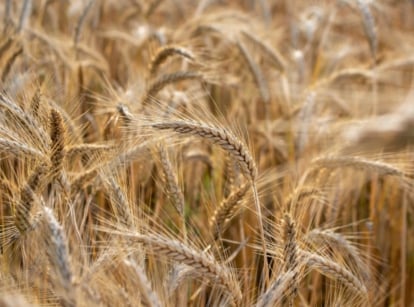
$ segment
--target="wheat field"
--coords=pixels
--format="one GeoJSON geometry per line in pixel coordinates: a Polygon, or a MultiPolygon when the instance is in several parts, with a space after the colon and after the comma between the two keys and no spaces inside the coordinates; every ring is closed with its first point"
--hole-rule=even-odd
{"type": "Polygon", "coordinates": [[[413,306],[414,297],[414,2],[410,0],[182,0],[2,0],[0,12],[0,306],[388,306],[413,306]]]}

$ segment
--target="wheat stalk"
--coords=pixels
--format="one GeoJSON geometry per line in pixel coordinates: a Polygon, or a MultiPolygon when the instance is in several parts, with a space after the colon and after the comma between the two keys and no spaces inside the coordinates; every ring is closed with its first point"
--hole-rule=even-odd
{"type": "Polygon", "coordinates": [[[6,0],[4,4],[4,18],[3,22],[4,30],[3,30],[5,35],[6,31],[7,30],[9,25],[12,21],[11,16],[13,15],[11,14],[12,8],[12,0],[6,0]]]}
{"type": "Polygon", "coordinates": [[[31,13],[32,7],[32,0],[24,0],[22,7],[21,12],[19,19],[19,21],[17,27],[17,31],[18,33],[22,31],[31,13]]]}

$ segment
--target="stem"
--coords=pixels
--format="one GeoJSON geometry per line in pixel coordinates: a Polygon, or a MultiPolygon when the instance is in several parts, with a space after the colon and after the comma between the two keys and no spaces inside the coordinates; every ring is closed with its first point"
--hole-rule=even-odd
{"type": "Polygon", "coordinates": [[[260,235],[262,244],[262,248],[264,256],[263,261],[264,259],[263,268],[265,277],[264,282],[262,286],[262,290],[268,287],[269,283],[269,269],[267,261],[267,251],[264,233],[264,228],[262,219],[262,215],[260,201],[258,195],[256,183],[255,181],[252,181],[252,187],[254,198],[254,202],[256,207],[258,223],[259,225],[260,235]]]}

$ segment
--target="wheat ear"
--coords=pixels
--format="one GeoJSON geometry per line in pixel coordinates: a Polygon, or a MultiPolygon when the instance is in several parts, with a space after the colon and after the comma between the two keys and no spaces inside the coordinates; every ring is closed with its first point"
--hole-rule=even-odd
{"type": "Polygon", "coordinates": [[[200,275],[197,270],[184,264],[176,264],[172,269],[169,275],[168,282],[168,290],[170,295],[172,295],[187,278],[200,278],[202,277],[201,273],[200,275]]]}
{"type": "Polygon", "coordinates": [[[65,160],[69,161],[73,161],[75,158],[80,157],[96,155],[105,154],[109,151],[110,152],[115,150],[115,145],[109,144],[80,144],[78,145],[68,146],[66,152],[65,156],[65,160]]]}
{"type": "Polygon", "coordinates": [[[244,30],[241,31],[241,32],[243,36],[253,43],[257,46],[258,46],[261,51],[274,63],[278,70],[283,71],[285,71],[286,67],[286,62],[281,54],[277,51],[273,49],[273,48],[262,41],[259,40],[256,36],[249,32],[244,30]]]}
{"type": "Polygon", "coordinates": [[[188,265],[198,270],[202,275],[204,277],[222,286],[229,292],[236,303],[241,302],[242,294],[237,281],[232,278],[232,274],[225,266],[221,265],[213,258],[204,252],[198,251],[179,241],[157,235],[130,234],[120,233],[119,234],[131,240],[133,240],[146,246],[155,254],[159,255],[163,255],[174,261],[188,265]]]}
{"type": "Polygon", "coordinates": [[[40,119],[40,116],[39,111],[42,99],[42,90],[40,86],[38,86],[31,100],[30,106],[30,110],[35,119],[40,119]]]}
{"type": "Polygon", "coordinates": [[[193,135],[198,136],[211,142],[218,145],[230,154],[233,158],[237,160],[248,179],[253,181],[256,179],[257,173],[256,165],[247,148],[239,139],[227,130],[223,128],[214,127],[206,124],[193,121],[183,121],[174,121],[151,124],[152,127],[158,130],[171,130],[179,134],[186,135],[193,135]]]}
{"type": "Polygon", "coordinates": [[[368,39],[369,44],[372,57],[375,63],[378,45],[377,33],[376,32],[375,21],[368,4],[366,0],[357,0],[357,5],[361,13],[363,22],[364,31],[368,39]]]}
{"type": "Polygon", "coordinates": [[[202,80],[203,76],[201,73],[192,71],[180,71],[174,73],[162,75],[158,78],[151,84],[146,92],[144,97],[142,101],[142,105],[144,106],[149,103],[149,101],[153,98],[167,85],[181,81],[190,80],[202,80]]]}
{"type": "Polygon", "coordinates": [[[30,146],[30,145],[26,144],[16,141],[0,137],[0,147],[1,147],[0,151],[6,153],[10,153],[17,157],[25,156],[30,157],[35,157],[43,159],[47,159],[46,155],[42,152],[37,149],[30,146]]]}
{"type": "Polygon", "coordinates": [[[138,282],[137,283],[140,293],[143,297],[146,304],[147,305],[151,307],[158,307],[162,306],[158,297],[151,287],[151,283],[146,274],[143,268],[140,266],[134,261],[130,259],[128,260],[125,259],[124,262],[128,267],[130,267],[135,274],[138,282]]]}
{"type": "Polygon", "coordinates": [[[228,197],[236,183],[238,183],[238,178],[239,172],[238,165],[234,163],[234,162],[231,155],[227,154],[225,162],[225,168],[223,176],[224,174],[226,181],[225,180],[224,193],[224,197],[228,197]]]}
{"type": "Polygon", "coordinates": [[[261,69],[254,60],[250,54],[246,46],[240,41],[238,41],[237,46],[246,62],[253,77],[258,88],[259,88],[260,94],[263,100],[266,104],[269,103],[270,99],[270,93],[268,85],[265,77],[261,69]]]}
{"type": "Polygon", "coordinates": [[[174,171],[172,166],[165,146],[162,144],[158,146],[158,152],[160,157],[162,170],[168,193],[169,198],[172,200],[174,207],[182,218],[184,230],[185,230],[185,221],[184,212],[185,202],[183,193],[180,187],[179,188],[177,177],[174,171]]]}
{"type": "Polygon", "coordinates": [[[358,169],[374,171],[382,175],[387,175],[400,177],[404,177],[404,172],[398,168],[390,164],[384,162],[368,160],[360,157],[346,156],[334,156],[330,157],[324,157],[318,158],[312,161],[312,164],[317,167],[326,168],[331,168],[348,167],[358,169]]]}
{"type": "Polygon", "coordinates": [[[193,121],[172,121],[150,125],[154,128],[160,130],[171,130],[183,135],[196,135],[213,143],[218,145],[230,154],[239,164],[244,174],[251,183],[257,215],[257,217],[262,244],[262,250],[264,254],[264,264],[265,284],[268,284],[268,267],[267,260],[266,243],[264,235],[264,230],[261,211],[261,207],[256,185],[257,170],[256,165],[246,146],[234,135],[225,129],[211,126],[204,123],[200,123],[193,121]]]}
{"type": "Polygon", "coordinates": [[[106,179],[109,190],[110,197],[114,200],[114,209],[116,212],[116,217],[125,225],[131,228],[133,227],[134,223],[133,224],[132,214],[130,209],[130,205],[127,197],[121,187],[112,176],[107,176],[106,179]]]}
{"type": "Polygon", "coordinates": [[[98,176],[99,172],[101,166],[99,165],[97,166],[92,168],[85,171],[81,173],[77,176],[71,181],[71,188],[72,192],[76,192],[82,189],[88,184],[94,180],[98,176]]]}
{"type": "Polygon", "coordinates": [[[19,47],[16,51],[12,53],[10,57],[8,58],[5,66],[4,67],[1,77],[2,82],[6,82],[5,81],[10,71],[12,66],[17,59],[23,52],[23,47],[19,47]]]}
{"type": "Polygon", "coordinates": [[[259,297],[257,302],[256,307],[276,306],[281,303],[284,298],[289,292],[293,285],[297,285],[298,281],[298,271],[294,270],[290,270],[281,274],[280,274],[278,278],[272,282],[266,291],[259,297]]]}
{"type": "Polygon", "coordinates": [[[150,2],[149,6],[146,11],[145,13],[145,17],[148,18],[152,15],[160,4],[161,4],[163,0],[154,0],[150,2]]]}
{"type": "Polygon", "coordinates": [[[14,41],[13,39],[9,37],[1,46],[0,44],[0,59],[2,58],[3,54],[5,54],[6,51],[12,46],[14,41]]]}
{"type": "Polygon", "coordinates": [[[74,46],[77,47],[78,43],[79,43],[82,30],[84,24],[87,16],[95,0],[90,0],[86,5],[83,11],[82,12],[81,16],[80,16],[76,25],[74,37],[74,46]]]}
{"type": "Polygon", "coordinates": [[[73,285],[72,281],[73,275],[70,263],[69,253],[67,240],[62,227],[55,217],[52,210],[47,207],[43,207],[44,214],[49,236],[45,237],[46,250],[50,262],[56,271],[54,276],[59,276],[58,280],[64,292],[62,296],[66,306],[75,306],[73,285]]]}
{"type": "MultiPolygon", "coordinates": [[[[299,272],[297,271],[298,265],[297,253],[298,248],[296,242],[296,233],[295,224],[290,215],[290,214],[286,213],[284,217],[283,238],[284,236],[284,249],[283,253],[284,263],[284,268],[285,272],[294,271],[297,275],[299,272]]],[[[288,296],[287,294],[285,299],[289,300],[288,301],[290,306],[293,306],[293,302],[297,293],[297,287],[298,285],[294,283],[297,279],[297,276],[292,276],[292,282],[288,296]]]]}
{"type": "Polygon", "coordinates": [[[63,163],[65,155],[65,141],[66,143],[65,132],[64,121],[59,111],[52,109],[50,113],[50,129],[51,149],[51,153],[50,157],[51,163],[51,170],[52,176],[57,177],[60,173],[63,167],[63,163]]]}
{"type": "Polygon", "coordinates": [[[226,221],[234,217],[234,214],[237,209],[237,206],[246,194],[250,187],[250,183],[246,182],[238,188],[231,193],[228,197],[221,202],[214,212],[209,222],[210,229],[215,239],[224,231],[226,225],[226,221]]]}
{"type": "Polygon", "coordinates": [[[19,231],[21,235],[24,235],[29,228],[31,228],[30,216],[30,212],[33,205],[36,200],[36,193],[40,186],[44,176],[47,172],[47,166],[44,164],[40,164],[35,168],[33,172],[30,176],[25,184],[21,187],[20,192],[20,199],[16,205],[14,217],[14,223],[16,227],[19,231]]]}
{"type": "Polygon", "coordinates": [[[356,247],[340,233],[334,232],[330,230],[313,229],[305,236],[313,242],[319,242],[323,244],[329,244],[331,248],[339,253],[344,257],[353,261],[357,267],[358,274],[362,277],[364,281],[369,282],[371,279],[367,265],[362,260],[356,247]]]}
{"type": "Polygon", "coordinates": [[[296,209],[291,205],[296,205],[297,203],[305,198],[314,196],[317,197],[321,196],[321,192],[318,188],[311,186],[301,186],[296,189],[291,193],[288,195],[284,201],[287,207],[292,210],[296,209]]]}
{"type": "Polygon", "coordinates": [[[362,298],[367,298],[367,289],[363,283],[353,274],[348,270],[340,265],[325,257],[320,256],[320,255],[302,250],[300,250],[300,255],[306,260],[304,260],[307,266],[336,281],[339,281],[345,285],[346,285],[349,290],[358,295],[362,298]]]}
{"type": "Polygon", "coordinates": [[[9,112],[12,119],[16,121],[21,127],[25,133],[33,139],[33,143],[44,149],[48,148],[47,139],[48,139],[48,135],[44,130],[41,125],[30,113],[25,111],[18,105],[13,101],[7,97],[4,93],[0,93],[0,107],[4,107],[9,112]],[[36,129],[33,128],[36,127],[36,129]]]}
{"type": "Polygon", "coordinates": [[[178,55],[182,57],[190,60],[194,60],[195,58],[194,54],[189,50],[185,48],[178,46],[172,45],[168,45],[170,46],[164,46],[159,48],[156,52],[156,53],[152,59],[149,66],[149,70],[150,76],[154,76],[156,73],[161,64],[162,64],[170,57],[176,55],[178,55]]]}

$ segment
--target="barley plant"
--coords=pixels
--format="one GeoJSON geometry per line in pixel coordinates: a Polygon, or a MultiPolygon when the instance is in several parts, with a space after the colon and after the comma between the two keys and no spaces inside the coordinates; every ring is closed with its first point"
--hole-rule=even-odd
{"type": "Polygon", "coordinates": [[[0,306],[389,306],[409,306],[414,299],[414,2],[410,0],[199,0],[2,0],[0,6],[0,306]]]}

